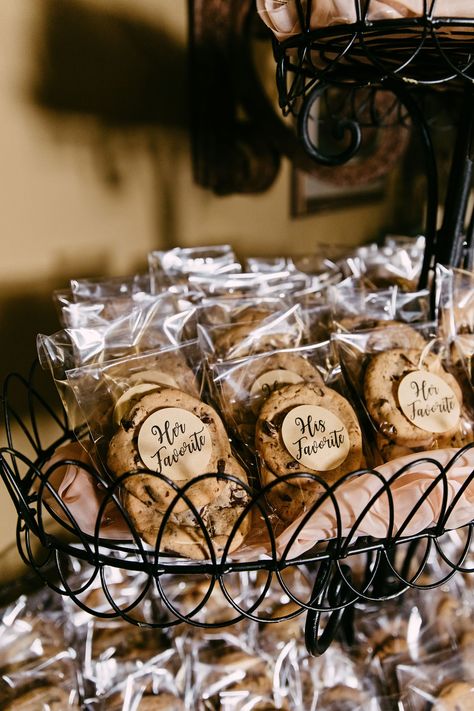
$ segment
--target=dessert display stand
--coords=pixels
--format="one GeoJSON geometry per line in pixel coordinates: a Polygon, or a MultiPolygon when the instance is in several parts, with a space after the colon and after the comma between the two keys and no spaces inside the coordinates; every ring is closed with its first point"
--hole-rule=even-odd
{"type": "MultiPolygon", "coordinates": [[[[474,478],[474,470],[449,506],[447,496],[449,467],[441,468],[433,483],[415,503],[403,523],[396,526],[391,487],[372,469],[348,474],[332,488],[312,474],[306,475],[322,484],[324,492],[306,513],[299,530],[329,498],[334,506],[337,535],[329,541],[317,541],[303,554],[291,557],[297,531],[282,552],[277,546],[272,517],[266,504],[266,494],[278,481],[260,489],[248,486],[249,502],[234,528],[234,535],[245,516],[256,516],[265,540],[266,554],[242,558],[231,553],[232,535],[223,551],[216,554],[199,512],[183,491],[170,480],[165,480],[177,493],[165,517],[154,548],[143,543],[123,507],[119,493],[122,478],[114,481],[79,462],[103,496],[94,531],[85,532],[44,471],[58,447],[75,439],[65,415],[42,394],[44,374],[35,366],[28,379],[12,373],[4,385],[2,401],[6,443],[0,450],[0,474],[18,513],[17,540],[21,557],[53,588],[93,614],[86,601],[87,588],[101,585],[114,614],[135,624],[134,612],[148,594],[159,600],[160,612],[155,619],[139,622],[159,629],[184,622],[203,627],[231,626],[244,619],[276,623],[306,613],[306,644],[310,654],[321,655],[338,634],[351,641],[354,605],[391,600],[414,588],[422,590],[446,583],[457,573],[474,573],[474,563],[470,556],[474,521],[454,533],[447,531],[451,514],[474,478]],[[210,552],[207,560],[198,561],[177,558],[160,551],[160,539],[175,504],[184,500],[201,526],[210,552]],[[344,482],[367,474],[378,479],[380,486],[349,531],[345,531],[336,491],[344,482]],[[383,495],[389,500],[387,534],[383,539],[356,535],[358,524],[383,495]],[[206,582],[202,597],[191,609],[183,609],[168,591],[167,582],[176,576],[185,581],[200,575],[206,582]],[[411,522],[436,486],[442,488],[443,500],[436,525],[419,533],[406,535],[411,522]],[[124,607],[116,601],[114,586],[108,584],[108,570],[119,569],[140,577],[139,594],[124,607]],[[294,604],[287,614],[265,620],[266,592],[277,584],[294,604]],[[216,590],[223,594],[230,612],[223,620],[209,622],[201,614],[216,590]],[[106,538],[109,507],[119,512],[131,531],[127,540],[106,538]],[[298,569],[311,581],[312,591],[305,598],[293,588],[288,571],[298,569]],[[235,581],[248,590],[248,595],[235,596],[235,581]],[[80,577],[70,573],[85,565],[89,575],[80,577]]],[[[323,165],[341,165],[355,155],[360,145],[360,128],[355,114],[342,120],[335,129],[350,139],[341,154],[324,155],[311,138],[312,107],[330,86],[364,87],[393,92],[400,104],[402,121],[408,117],[422,140],[427,186],[426,215],[426,250],[420,286],[432,283],[435,263],[471,267],[474,215],[465,228],[474,154],[473,139],[474,19],[434,18],[427,2],[422,16],[408,19],[369,21],[370,4],[355,0],[357,23],[313,29],[311,25],[312,2],[295,0],[302,32],[274,44],[280,107],[297,116],[299,134],[307,152],[323,165]],[[437,231],[438,197],[437,165],[427,120],[417,94],[424,86],[441,92],[448,84],[464,94],[441,230],[437,231]]],[[[205,476],[232,479],[230,475],[211,473],[205,476]]],[[[374,123],[383,121],[374,108],[374,123]]],[[[56,466],[75,464],[67,459],[56,466]]],[[[459,458],[474,444],[459,451],[459,458]]]]}

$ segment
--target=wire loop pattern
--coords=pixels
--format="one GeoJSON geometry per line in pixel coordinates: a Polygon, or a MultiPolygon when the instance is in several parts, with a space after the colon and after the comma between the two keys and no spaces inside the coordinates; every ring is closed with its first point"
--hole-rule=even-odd
{"type": "Polygon", "coordinates": [[[397,525],[392,486],[408,469],[407,464],[386,481],[377,471],[365,470],[347,475],[331,487],[313,474],[288,474],[282,481],[290,481],[294,477],[318,480],[325,491],[308,510],[284,545],[280,544],[274,515],[266,503],[266,493],[280,482],[276,481],[261,489],[245,485],[233,476],[214,473],[201,475],[201,479],[216,477],[231,480],[242,488],[246,501],[225,546],[217,552],[205,523],[187,493],[188,485],[181,488],[166,477],[162,477],[177,492],[162,520],[155,547],[142,541],[121,501],[121,487],[132,474],[113,480],[82,461],[50,459],[58,447],[74,439],[63,412],[59,417],[36,387],[34,369],[29,380],[13,374],[6,381],[3,394],[3,413],[7,444],[0,449],[0,474],[18,512],[17,539],[20,555],[52,589],[70,598],[82,608],[101,617],[120,617],[129,622],[163,628],[186,622],[199,627],[210,628],[233,625],[244,619],[273,623],[306,613],[306,645],[312,654],[322,654],[343,625],[349,635],[352,609],[356,603],[370,603],[396,598],[411,588],[433,588],[448,581],[457,572],[474,573],[474,563],[470,557],[474,521],[455,532],[446,533],[447,523],[474,478],[474,470],[448,505],[448,477],[451,468],[470,446],[461,450],[445,468],[430,458],[424,460],[439,468],[436,476],[402,522],[397,525]],[[203,560],[190,560],[162,552],[162,536],[176,503],[185,501],[200,526],[207,554],[203,560]],[[101,499],[91,531],[85,531],[68,504],[59,496],[54,474],[68,464],[85,473],[100,492],[101,499]],[[375,478],[375,492],[348,526],[337,495],[342,485],[365,474],[375,478]],[[335,532],[330,540],[314,541],[314,545],[294,555],[292,549],[300,533],[329,501],[334,514],[335,532]],[[442,491],[439,518],[430,529],[406,535],[407,529],[434,489],[442,491]],[[375,538],[358,534],[369,512],[382,498],[386,500],[386,536],[375,538]],[[258,530],[259,543],[253,556],[251,542],[247,544],[247,554],[228,553],[243,519],[252,516],[252,531],[258,530]],[[200,597],[185,609],[170,591],[170,581],[182,580],[192,583],[197,577],[203,581],[200,597]],[[139,581],[133,601],[116,599],[116,588],[109,583],[110,573],[117,569],[139,581]],[[271,619],[266,612],[270,587],[276,587],[292,604],[292,608],[271,619]],[[109,604],[106,612],[94,609],[87,601],[87,590],[100,586],[109,604]],[[134,615],[146,596],[155,598],[157,615],[145,623],[134,615]],[[227,608],[221,619],[209,618],[204,614],[217,592],[227,608]],[[127,534],[120,538],[106,538],[111,508],[127,534]],[[294,570],[311,582],[304,592],[291,581],[294,570]],[[70,575],[79,566],[83,573],[79,576],[70,575]],[[45,441],[55,430],[55,439],[45,441]]]}

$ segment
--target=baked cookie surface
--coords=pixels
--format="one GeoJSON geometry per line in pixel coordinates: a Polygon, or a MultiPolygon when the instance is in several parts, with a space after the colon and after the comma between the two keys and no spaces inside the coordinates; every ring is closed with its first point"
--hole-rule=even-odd
{"type": "MultiPolygon", "coordinates": [[[[398,397],[400,384],[406,376],[423,368],[444,380],[454,392],[460,404],[462,403],[462,392],[455,378],[444,369],[435,355],[431,354],[423,356],[421,350],[415,349],[392,349],[372,356],[366,368],[363,386],[364,399],[369,413],[382,435],[386,437],[394,444],[409,447],[423,447],[430,448],[436,439],[436,435],[425,430],[412,423],[403,413],[398,397]]],[[[443,433],[444,438],[455,434],[459,427],[459,420],[452,429],[443,433]]]]}
{"type": "Polygon", "coordinates": [[[307,472],[320,474],[327,481],[335,481],[345,473],[356,470],[360,467],[363,458],[361,430],[354,410],[346,399],[334,390],[310,382],[285,387],[272,394],[265,403],[260,412],[256,428],[256,449],[266,466],[277,476],[298,472],[307,472]],[[282,424],[287,414],[298,406],[317,406],[335,415],[345,427],[349,441],[348,453],[342,464],[328,471],[320,470],[306,466],[292,456],[285,445],[282,435],[282,424]]]}

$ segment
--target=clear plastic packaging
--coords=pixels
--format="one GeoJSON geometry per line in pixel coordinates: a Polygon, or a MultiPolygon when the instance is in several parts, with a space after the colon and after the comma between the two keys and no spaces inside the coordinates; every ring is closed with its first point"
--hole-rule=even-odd
{"type": "Polygon", "coordinates": [[[327,341],[315,346],[304,346],[253,355],[248,357],[214,363],[209,365],[209,377],[213,396],[218,404],[228,427],[236,433],[239,438],[254,451],[255,445],[255,427],[259,412],[266,399],[274,392],[283,386],[304,381],[322,383],[329,383],[334,374],[331,361],[332,353],[330,345],[327,341]]]}
{"type": "Polygon", "coordinates": [[[449,353],[442,341],[437,340],[431,325],[409,326],[405,324],[390,325],[385,327],[349,334],[335,334],[334,339],[348,386],[359,398],[366,416],[366,434],[375,443],[376,463],[380,463],[377,454],[386,462],[411,453],[429,450],[460,447],[473,441],[473,422],[471,397],[462,386],[462,382],[450,372],[449,353]]]}
{"type": "Polygon", "coordinates": [[[153,251],[148,255],[148,259],[152,289],[156,292],[171,285],[186,284],[190,275],[225,275],[239,273],[242,269],[231,246],[226,244],[210,246],[183,248],[178,247],[165,251],[153,251]]]}
{"type": "Polygon", "coordinates": [[[49,711],[49,709],[80,709],[81,682],[72,632],[64,612],[48,592],[40,592],[29,598],[22,596],[8,607],[2,611],[0,629],[0,705],[2,709],[28,711],[49,711]]]}
{"type": "Polygon", "coordinates": [[[218,708],[222,711],[234,711],[245,709],[272,708],[276,706],[273,691],[273,664],[250,648],[242,644],[236,644],[234,640],[228,641],[223,631],[221,638],[215,637],[211,640],[200,645],[194,651],[193,677],[196,708],[202,711],[218,708]]]}
{"type": "Polygon", "coordinates": [[[278,296],[280,289],[287,289],[288,282],[296,276],[297,285],[301,288],[308,284],[305,275],[295,275],[286,269],[280,272],[258,273],[212,274],[192,275],[188,278],[190,285],[201,292],[203,296],[227,296],[231,295],[244,297],[249,296],[278,296]]]}
{"type": "Polygon", "coordinates": [[[164,551],[193,558],[212,558],[210,546],[218,553],[228,546],[232,551],[239,546],[249,530],[250,516],[242,516],[249,499],[246,471],[231,449],[227,433],[217,412],[199,398],[199,388],[195,377],[200,361],[195,342],[181,347],[97,366],[91,366],[67,372],[68,382],[76,398],[88,427],[96,456],[103,469],[119,480],[115,494],[119,492],[123,505],[123,515],[129,523],[131,536],[135,530],[149,545],[164,551]]]}
{"type": "Polygon", "coordinates": [[[302,343],[305,331],[305,326],[299,304],[283,311],[273,313],[255,324],[251,322],[232,323],[221,326],[207,326],[203,324],[198,324],[198,331],[199,341],[203,352],[208,361],[231,360],[260,353],[271,352],[277,349],[297,347],[302,343]]]}
{"type": "Polygon", "coordinates": [[[131,295],[104,297],[93,299],[76,300],[70,291],[55,292],[55,300],[61,325],[67,328],[97,328],[106,327],[111,323],[134,313],[138,314],[142,312],[153,321],[155,319],[154,312],[160,312],[162,318],[184,312],[192,308],[191,302],[178,294],[166,292],[156,295],[141,292],[131,295]]]}
{"type": "Polygon", "coordinates": [[[401,690],[400,707],[404,711],[424,711],[428,708],[433,711],[468,710],[474,707],[474,677],[472,664],[467,670],[462,658],[454,654],[445,652],[424,658],[421,663],[415,664],[406,663],[397,665],[396,672],[399,686],[401,690]]]}

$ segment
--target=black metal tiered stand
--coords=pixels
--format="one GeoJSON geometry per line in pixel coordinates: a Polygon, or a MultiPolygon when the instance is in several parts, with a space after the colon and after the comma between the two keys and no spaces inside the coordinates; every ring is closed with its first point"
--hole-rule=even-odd
{"type": "MultiPolygon", "coordinates": [[[[0,451],[1,476],[18,513],[17,540],[22,557],[48,585],[87,610],[105,617],[118,616],[135,623],[164,628],[184,622],[203,627],[229,626],[244,619],[277,622],[306,612],[306,645],[311,654],[322,654],[338,633],[350,640],[354,606],[390,600],[411,589],[433,588],[446,582],[458,572],[474,573],[470,556],[474,521],[454,534],[445,531],[451,515],[460,498],[474,478],[474,472],[448,507],[448,468],[439,467],[439,475],[415,505],[403,524],[395,528],[395,515],[390,485],[371,469],[350,474],[331,488],[320,481],[326,491],[306,514],[300,529],[328,498],[334,507],[337,535],[328,542],[315,541],[312,549],[293,558],[290,551],[295,535],[283,552],[277,552],[272,516],[267,507],[265,495],[275,482],[260,490],[246,489],[248,503],[233,531],[251,514],[260,523],[268,555],[238,561],[229,553],[233,535],[223,552],[217,555],[199,513],[175,483],[176,497],[163,521],[163,528],[176,503],[183,498],[200,524],[209,553],[204,561],[191,561],[160,552],[161,530],[154,550],[140,539],[120,501],[120,488],[123,478],[113,481],[80,462],[103,496],[94,532],[85,533],[69,508],[58,495],[52,477],[59,466],[69,461],[48,463],[60,445],[75,439],[64,414],[58,415],[36,383],[40,374],[34,369],[29,380],[14,374],[7,379],[2,396],[7,443],[0,451]],[[334,494],[344,481],[366,474],[377,478],[379,489],[348,533],[334,494]],[[383,538],[356,537],[356,529],[381,496],[388,500],[387,535],[383,538]],[[201,598],[191,609],[183,609],[167,591],[166,581],[177,576],[182,580],[206,579],[201,598]],[[434,528],[406,536],[410,523],[435,487],[442,491],[442,506],[434,528]],[[115,568],[140,577],[139,593],[125,605],[118,603],[114,586],[108,584],[108,572],[115,568]],[[277,583],[293,603],[290,613],[265,619],[265,603],[269,587],[277,583]],[[200,614],[218,588],[224,595],[232,615],[210,622],[200,614]],[[106,539],[107,517],[112,504],[131,530],[127,540],[106,539]],[[87,590],[100,582],[111,610],[99,613],[87,603],[87,590]],[[160,613],[145,623],[133,614],[149,594],[159,602],[160,613]],[[306,598],[293,588],[286,569],[300,569],[312,583],[306,598]],[[236,575],[240,586],[248,586],[247,595],[235,595],[236,575]],[[88,575],[74,575],[78,565],[87,567],[88,575]]],[[[423,16],[405,20],[369,21],[370,5],[354,0],[358,21],[352,24],[310,29],[311,2],[296,0],[301,32],[280,43],[274,42],[280,104],[284,112],[297,115],[299,134],[307,152],[323,165],[340,165],[354,157],[361,143],[357,116],[347,117],[335,128],[350,139],[341,154],[325,155],[314,143],[311,129],[312,107],[330,86],[370,88],[393,92],[400,104],[402,121],[409,118],[422,140],[427,183],[426,218],[426,254],[420,284],[427,285],[436,262],[471,267],[470,259],[474,217],[465,226],[472,171],[473,145],[474,20],[433,18],[435,8],[426,3],[423,16]],[[442,90],[448,84],[464,95],[441,229],[437,232],[438,192],[437,167],[429,127],[417,95],[422,86],[442,90]]],[[[208,474],[223,479],[232,478],[222,474],[208,474]]]]}

